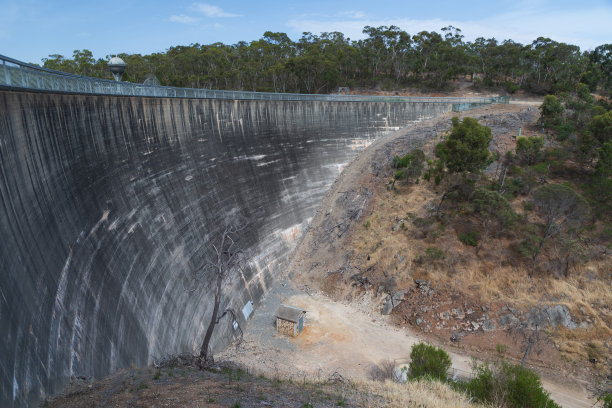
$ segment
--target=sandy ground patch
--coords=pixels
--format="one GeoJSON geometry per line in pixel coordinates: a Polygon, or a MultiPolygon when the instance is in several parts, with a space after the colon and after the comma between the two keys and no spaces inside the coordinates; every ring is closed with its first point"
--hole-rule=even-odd
{"type": "MultiPolygon", "coordinates": [[[[373,306],[370,294],[349,303],[337,302],[318,292],[307,293],[290,287],[288,282],[269,292],[247,328],[243,343],[237,347],[231,347],[215,358],[234,362],[271,377],[289,378],[296,380],[306,377],[318,380],[324,379],[336,372],[347,378],[360,379],[369,379],[372,367],[385,361],[396,360],[397,364],[409,361],[410,350],[413,344],[424,341],[423,337],[407,328],[399,328],[391,324],[388,317],[367,311],[373,306]],[[307,310],[306,325],[302,334],[294,338],[277,334],[274,325],[274,313],[281,303],[292,305],[307,310]]],[[[556,383],[545,377],[542,382],[555,401],[565,408],[581,408],[592,407],[595,401],[589,397],[585,389],[576,384],[572,385],[561,379],[556,383]]],[[[471,357],[449,351],[454,371],[461,377],[468,376],[471,371],[471,357]]]]}

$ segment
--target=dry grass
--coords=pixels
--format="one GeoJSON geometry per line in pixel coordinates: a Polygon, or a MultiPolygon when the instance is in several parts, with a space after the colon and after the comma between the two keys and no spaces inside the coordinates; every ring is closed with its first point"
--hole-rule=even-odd
{"type": "Polygon", "coordinates": [[[456,392],[447,385],[439,382],[419,381],[409,382],[405,384],[400,384],[389,381],[384,382],[364,381],[355,384],[360,391],[362,399],[358,399],[360,406],[369,407],[443,408],[452,407],[460,408],[477,407],[484,407],[484,405],[472,403],[466,395],[456,392]],[[382,401],[375,397],[382,397],[382,401]]]}
{"type": "Polygon", "coordinates": [[[154,370],[150,367],[120,371],[90,385],[84,384],[73,386],[64,394],[46,402],[44,406],[55,407],[108,406],[119,407],[149,407],[156,406],[179,407],[189,407],[268,406],[286,407],[291,406],[348,406],[369,408],[394,407],[444,408],[449,407],[466,408],[483,406],[470,403],[468,397],[451,389],[448,385],[436,382],[420,381],[400,384],[389,381],[353,381],[340,378],[337,382],[320,380],[305,376],[297,380],[278,377],[269,378],[240,370],[236,367],[218,372],[200,371],[193,367],[173,367],[161,370],[154,370]]]}

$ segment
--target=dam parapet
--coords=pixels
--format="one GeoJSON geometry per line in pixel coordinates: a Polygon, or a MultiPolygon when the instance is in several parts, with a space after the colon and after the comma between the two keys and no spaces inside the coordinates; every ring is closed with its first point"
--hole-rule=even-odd
{"type": "Polygon", "coordinates": [[[11,89],[26,89],[32,91],[108,95],[139,96],[150,97],[246,100],[323,101],[356,102],[387,102],[410,103],[420,102],[433,103],[445,103],[453,102],[453,111],[460,111],[497,103],[509,103],[509,97],[505,96],[481,97],[418,97],[351,95],[279,93],[217,90],[148,85],[80,76],[43,68],[16,60],[0,55],[0,87],[11,89]]]}

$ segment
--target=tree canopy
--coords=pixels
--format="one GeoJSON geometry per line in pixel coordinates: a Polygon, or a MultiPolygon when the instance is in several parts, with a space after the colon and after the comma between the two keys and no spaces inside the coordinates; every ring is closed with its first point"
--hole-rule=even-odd
{"type": "Polygon", "coordinates": [[[489,127],[479,124],[477,120],[466,116],[461,123],[457,117],[452,117],[452,129],[449,135],[444,142],[440,143],[436,146],[436,155],[444,162],[451,173],[470,172],[476,172],[483,169],[492,162],[492,156],[488,149],[490,143],[492,139],[491,129],[489,127]]]}
{"type": "Polygon", "coordinates": [[[544,138],[536,136],[530,137],[517,137],[516,154],[518,160],[525,164],[532,165],[536,163],[540,159],[542,155],[542,150],[541,150],[544,145],[544,138]]]}
{"type": "MultiPolygon", "coordinates": [[[[444,89],[452,86],[452,81],[468,75],[477,87],[496,87],[511,92],[521,89],[542,94],[574,91],[580,83],[585,83],[592,92],[598,89],[608,92],[612,89],[612,44],[605,44],[583,54],[577,46],[541,37],[526,45],[509,40],[499,41],[481,37],[466,43],[460,29],[452,26],[444,27],[439,31],[422,31],[411,35],[395,25],[378,27],[366,26],[363,30],[366,38],[353,41],[340,32],[325,32],[318,35],[307,32],[295,42],[284,33],[266,31],[260,39],[249,42],[177,45],[160,52],[146,55],[121,53],[117,55],[128,63],[123,80],[142,83],[148,74],[154,74],[162,85],[215,89],[286,92],[325,93],[336,91],[337,87],[376,86],[390,91],[407,85],[425,89],[444,89]]],[[[106,64],[110,57],[95,59],[90,50],[74,50],[72,57],[55,54],[43,59],[44,67],[83,75],[110,78],[106,64]]]]}
{"type": "Polygon", "coordinates": [[[586,218],[589,211],[589,207],[587,201],[570,187],[564,184],[547,184],[535,191],[533,196],[535,205],[537,209],[544,221],[544,239],[556,234],[564,229],[580,225],[586,218]]]}
{"type": "Polygon", "coordinates": [[[482,226],[484,231],[483,237],[480,244],[477,249],[477,254],[484,244],[492,227],[501,230],[511,225],[516,221],[517,215],[508,202],[499,192],[490,190],[483,188],[477,188],[473,194],[472,201],[474,208],[474,212],[480,217],[482,226]]]}

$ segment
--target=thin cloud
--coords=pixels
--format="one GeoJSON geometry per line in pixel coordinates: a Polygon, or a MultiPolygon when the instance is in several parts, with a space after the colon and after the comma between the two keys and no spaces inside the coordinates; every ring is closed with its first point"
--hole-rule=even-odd
{"type": "Polygon", "coordinates": [[[169,20],[172,22],[183,24],[192,24],[196,22],[197,20],[196,18],[182,14],[178,15],[174,15],[170,16],[169,20]]]}
{"type": "Polygon", "coordinates": [[[357,19],[363,19],[367,16],[366,15],[364,12],[360,11],[345,11],[347,12],[343,12],[339,13],[340,16],[348,18],[357,19]]]}
{"type": "Polygon", "coordinates": [[[220,7],[204,3],[195,3],[192,5],[192,9],[202,14],[207,17],[220,17],[227,18],[236,17],[240,17],[243,15],[231,13],[223,11],[220,7]]]}

